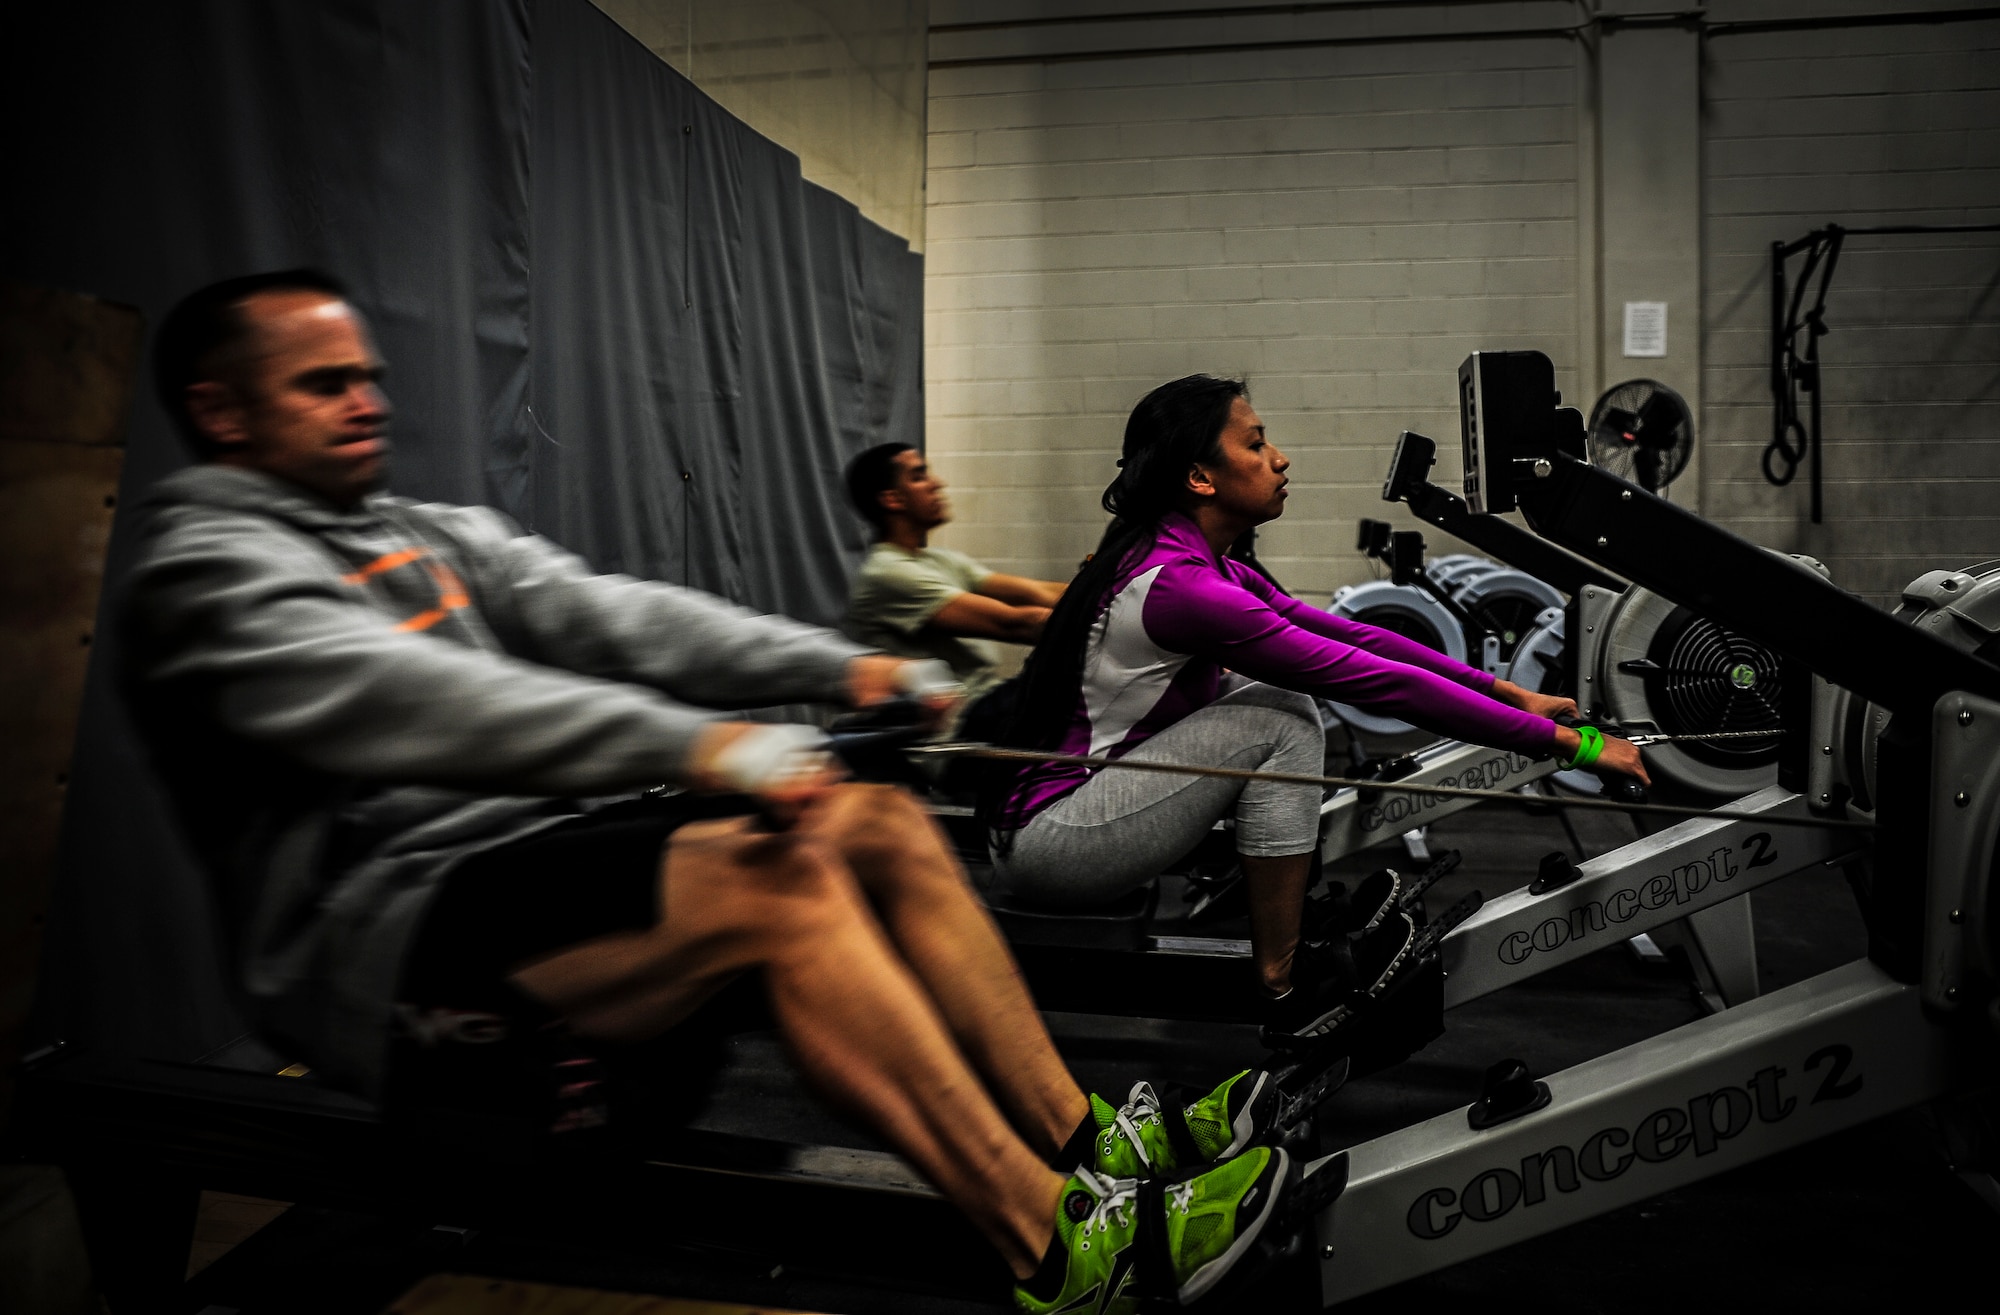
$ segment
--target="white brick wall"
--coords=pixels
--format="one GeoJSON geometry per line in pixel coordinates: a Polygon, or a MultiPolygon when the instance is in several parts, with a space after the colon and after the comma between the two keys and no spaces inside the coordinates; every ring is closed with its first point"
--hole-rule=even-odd
{"type": "Polygon", "coordinates": [[[1316,594],[1369,574],[1352,547],[1356,519],[1386,514],[1378,492],[1395,435],[1410,426],[1456,446],[1452,371],[1476,347],[1541,348],[1566,367],[1578,358],[1577,47],[1559,37],[1221,53],[932,70],[929,108],[927,315],[928,440],[935,463],[955,487],[958,520],[943,539],[1003,569],[1066,578],[1103,527],[1096,499],[1110,477],[1126,413],[1149,387],[1194,370],[1248,377],[1257,406],[1296,468],[1289,514],[1264,534],[1264,557],[1292,589],[1316,594]]]}
{"type": "Polygon", "coordinates": [[[1733,36],[1710,40],[1706,73],[1705,397],[1706,505],[1714,518],[1757,540],[1826,559],[1840,584],[1887,601],[1924,568],[2000,557],[2000,236],[1850,238],[1834,277],[1821,349],[1825,382],[1825,524],[1807,521],[1806,471],[1783,491],[1765,484],[1757,462],[1769,435],[1769,244],[1835,221],[1848,226],[2000,222],[2000,20],[1733,36]]]}
{"type": "MultiPolygon", "coordinates": [[[[1587,210],[1594,163],[1577,142],[1591,115],[1575,43],[1517,38],[933,68],[929,104],[928,432],[939,466],[959,489],[960,520],[948,540],[1009,569],[1063,575],[1093,542],[1103,519],[1095,506],[1128,408],[1147,387],[1193,369],[1242,374],[1297,468],[1292,511],[1266,534],[1266,554],[1293,587],[1318,592],[1366,573],[1349,548],[1355,519],[1386,512],[1375,492],[1395,432],[1417,426],[1452,446],[1449,371],[1474,346],[1540,347],[1556,359],[1571,400],[1588,405],[1572,366],[1592,363],[1594,228],[1587,210]]],[[[1806,525],[1804,484],[1776,491],[1756,471],[1768,430],[1768,243],[1822,224],[2000,221],[2000,21],[1711,35],[1703,46],[1701,501],[1714,517],[1759,541],[1824,557],[1844,584],[1886,601],[1910,575],[1935,563],[2000,556],[2000,244],[1993,237],[1853,239],[1837,274],[1826,343],[1827,525],[1806,525]]],[[[1719,21],[1835,12],[1845,0],[1726,0],[1709,11],[1719,21]]],[[[1047,9],[1000,0],[934,4],[934,23],[1047,9]]],[[[1614,356],[1601,362],[1606,384],[1645,370],[1614,356]]],[[[979,53],[961,30],[946,54],[979,53]]]]}
{"type": "Polygon", "coordinates": [[[923,0],[592,0],[595,5],[651,51],[752,128],[798,155],[804,176],[853,202],[865,216],[922,250],[926,41],[929,5],[923,0]]]}

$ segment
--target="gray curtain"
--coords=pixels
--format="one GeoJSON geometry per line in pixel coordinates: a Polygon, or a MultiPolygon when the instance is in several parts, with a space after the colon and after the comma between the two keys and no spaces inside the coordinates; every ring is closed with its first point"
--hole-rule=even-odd
{"type": "MultiPolygon", "coordinates": [[[[252,270],[318,264],[351,282],[389,361],[398,442],[391,488],[414,497],[493,504],[605,568],[686,583],[820,624],[836,621],[862,534],[837,493],[843,461],[873,441],[921,441],[921,259],[838,197],[802,180],[795,158],[731,118],[584,0],[180,2],[35,7],[10,19],[0,224],[0,274],[136,305],[155,323],[177,297],[206,281],[252,270]]],[[[241,1031],[203,882],[186,858],[107,679],[116,637],[105,632],[96,652],[66,814],[64,851],[38,1003],[38,1033],[117,1052],[189,1058],[241,1031]]],[[[186,460],[145,388],[131,423],[124,502],[186,460]]],[[[107,607],[130,549],[124,525],[113,543],[107,607]]]]}

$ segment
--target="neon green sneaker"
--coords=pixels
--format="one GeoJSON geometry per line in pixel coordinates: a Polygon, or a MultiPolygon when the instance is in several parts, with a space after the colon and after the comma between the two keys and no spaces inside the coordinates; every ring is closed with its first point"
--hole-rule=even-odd
{"type": "Polygon", "coordinates": [[[1058,1206],[1054,1239],[1038,1273],[1015,1287],[1015,1303],[1022,1315],[1049,1315],[1088,1311],[1095,1315],[1134,1315],[1148,1296],[1187,1306],[1207,1294],[1236,1268],[1273,1218],[1289,1174],[1289,1158],[1281,1148],[1256,1147],[1199,1176],[1180,1183],[1109,1178],[1081,1168],[1066,1183],[1058,1206]]]}
{"type": "Polygon", "coordinates": [[[1132,1087],[1125,1105],[1115,1111],[1097,1095],[1090,1096],[1093,1117],[1099,1130],[1094,1144],[1096,1173],[1113,1178],[1142,1178],[1164,1176],[1182,1168],[1215,1163],[1236,1156],[1263,1136],[1275,1115],[1278,1103],[1277,1085],[1268,1072],[1245,1070],[1225,1080],[1211,1093],[1180,1109],[1163,1108],[1151,1084],[1140,1082],[1132,1087]]]}

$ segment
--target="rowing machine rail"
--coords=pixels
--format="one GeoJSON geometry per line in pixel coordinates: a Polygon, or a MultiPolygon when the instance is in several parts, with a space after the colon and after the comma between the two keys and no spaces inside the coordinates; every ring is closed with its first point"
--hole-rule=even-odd
{"type": "MultiPolygon", "coordinates": [[[[1329,862],[1451,815],[1479,801],[1443,796],[1341,789],[1321,805],[1319,836],[1322,860],[1329,862]]],[[[1396,779],[1396,784],[1510,790],[1542,778],[1557,769],[1554,761],[1532,759],[1511,751],[1448,741],[1419,751],[1417,770],[1396,779]]]]}
{"type": "MultiPolygon", "coordinates": [[[[1818,865],[1839,861],[1862,848],[1857,833],[1743,820],[1691,819],[1579,865],[1577,879],[1537,896],[1524,887],[1493,899],[1445,940],[1446,1008],[1456,1006],[1676,920],[1724,906],[1757,887],[1818,865]]],[[[1773,785],[1734,804],[1734,810],[1774,817],[1808,815],[1804,799],[1773,785]]],[[[1750,995],[1729,969],[1745,960],[1740,953],[1710,955],[1725,1001],[1750,995]]]]}
{"type": "Polygon", "coordinates": [[[1474,424],[1471,408],[1466,413],[1468,451],[1476,428],[1485,462],[1484,471],[1498,511],[1518,505],[1535,532],[1809,668],[1831,681],[1894,710],[1926,718],[1937,699],[1954,690],[2000,694],[2000,669],[1892,617],[1804,566],[1723,530],[1690,511],[1587,464],[1582,458],[1582,420],[1574,410],[1559,407],[1552,364],[1539,352],[1476,353],[1461,368],[1461,379],[1507,377],[1505,413],[1474,424]]]}

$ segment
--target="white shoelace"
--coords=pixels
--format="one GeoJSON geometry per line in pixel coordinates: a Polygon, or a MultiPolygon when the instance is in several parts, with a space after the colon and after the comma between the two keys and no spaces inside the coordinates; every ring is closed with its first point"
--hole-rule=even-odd
{"type": "Polygon", "coordinates": [[[1149,1119],[1158,1119],[1160,1111],[1157,1095],[1149,1083],[1142,1081],[1133,1085],[1128,1095],[1128,1101],[1118,1112],[1114,1126],[1128,1141],[1144,1166],[1151,1170],[1153,1165],[1139,1131],[1139,1125],[1149,1119]]]}
{"type": "Polygon", "coordinates": [[[1130,1226],[1131,1222],[1127,1210],[1137,1198],[1139,1179],[1112,1179],[1080,1167],[1074,1176],[1096,1200],[1091,1212],[1078,1226],[1080,1251],[1090,1250],[1089,1237],[1094,1233],[1108,1232],[1114,1222],[1121,1228],[1130,1226]]]}

